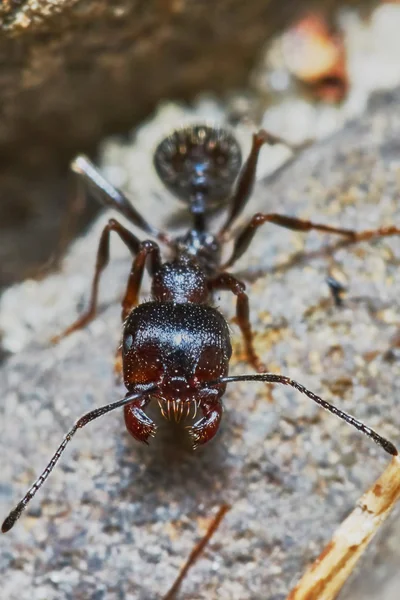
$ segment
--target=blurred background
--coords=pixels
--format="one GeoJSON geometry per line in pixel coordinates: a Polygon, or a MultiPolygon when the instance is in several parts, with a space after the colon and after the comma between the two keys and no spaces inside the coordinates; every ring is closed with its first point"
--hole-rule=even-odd
{"type": "Polygon", "coordinates": [[[90,201],[79,216],[75,228],[63,227],[67,201],[74,192],[68,172],[69,161],[79,151],[96,156],[106,135],[130,132],[163,101],[197,103],[200,96],[212,100],[228,122],[261,125],[293,140],[326,136],[363,111],[372,92],[396,87],[400,82],[399,51],[399,5],[395,2],[279,0],[229,0],[194,2],[183,0],[121,1],[111,6],[107,1],[18,2],[4,0],[0,10],[0,288],[46,269],[54,254],[62,253],[70,237],[77,234],[90,220],[99,208],[90,201]]]}
{"type": "MultiPolygon", "coordinates": [[[[108,335],[118,320],[102,315],[80,346],[70,337],[63,348],[46,350],[40,370],[30,349],[48,346],[48,338],[68,322],[86,300],[100,225],[78,244],[65,269],[62,260],[73,241],[89,228],[101,210],[93,197],[73,211],[78,192],[68,164],[77,153],[89,153],[113,184],[129,191],[134,200],[161,221],[181,226],[177,205],[159,201],[164,192],[151,166],[152,151],[163,134],[184,121],[209,120],[232,126],[246,154],[253,131],[261,126],[293,143],[311,145],[310,154],[283,179],[294,155],[282,146],[262,152],[257,176],[283,212],[284,208],[306,217],[363,227],[394,223],[398,216],[400,143],[397,139],[400,74],[400,2],[343,0],[122,0],[111,3],[107,0],[3,0],[0,6],[0,330],[0,362],[14,354],[16,362],[4,365],[1,382],[12,403],[22,386],[19,378],[39,378],[33,387],[43,424],[59,438],[58,412],[53,423],[47,404],[57,400],[62,424],[76,415],[67,409],[71,397],[80,397],[83,388],[90,401],[106,401],[115,390],[114,381],[102,381],[111,369],[112,350],[101,345],[118,343],[108,335]],[[102,339],[91,353],[91,339],[102,339]]],[[[345,273],[354,298],[342,313],[331,310],[331,299],[324,282],[328,269],[325,259],[289,275],[291,258],[320,246],[318,236],[300,242],[298,237],[285,238],[279,230],[249,259],[251,283],[265,266],[268,282],[254,284],[254,318],[260,330],[259,347],[274,348],[273,368],[303,369],[325,393],[346,398],[346,408],[387,428],[387,436],[396,435],[399,329],[396,280],[398,265],[396,242],[339,257],[336,266],[345,273]],[[270,345],[261,343],[276,325],[277,332],[270,345]],[[281,273],[273,271],[275,260],[284,265],[281,273]]],[[[243,587],[236,592],[222,572],[225,599],[260,598],[259,589],[280,588],[270,600],[281,600],[307,564],[318,554],[329,535],[384,463],[372,453],[373,474],[349,432],[333,435],[332,447],[320,443],[318,429],[307,430],[317,417],[300,406],[299,424],[289,420],[294,410],[290,399],[281,398],[288,417],[266,449],[278,452],[276,473],[260,440],[268,437],[246,403],[252,392],[238,394],[252,428],[242,426],[242,416],[233,415],[227,426],[232,435],[221,448],[222,463],[243,496],[265,473],[271,488],[280,490],[279,506],[288,521],[275,519],[279,543],[262,540],[266,547],[240,551],[248,521],[256,532],[260,517],[252,514],[252,502],[237,502],[239,516],[232,517],[231,532],[239,531],[231,550],[239,557],[233,567],[226,557],[209,560],[192,581],[192,590],[211,569],[242,569],[243,587]],[[251,575],[262,571],[257,557],[269,556],[264,582],[251,575]],[[290,516],[302,518],[299,538],[290,516]],[[257,563],[247,570],[246,551],[257,563]],[[255,467],[258,443],[261,467],[255,467]],[[296,502],[300,503],[305,514],[297,515],[296,502]],[[283,479],[276,484],[275,475],[283,471],[283,479]],[[304,506],[304,497],[317,508],[304,506]]],[[[20,533],[21,564],[10,550],[0,565],[12,565],[15,581],[36,581],[34,597],[23,586],[9,587],[6,600],[25,597],[52,600],[50,579],[56,590],[54,598],[114,598],[104,581],[104,595],[88,595],[92,583],[78,576],[80,567],[70,568],[79,552],[68,554],[70,546],[93,543],[99,572],[104,566],[103,540],[91,521],[81,538],[62,539],[62,517],[53,531],[51,508],[47,534],[56,537],[66,564],[58,564],[37,524],[20,533]],[[56,577],[64,568],[70,570],[59,585],[56,577]],[[30,568],[40,549],[37,572],[30,568]],[[43,571],[43,597],[39,588],[43,571]]],[[[165,500],[156,489],[168,468],[154,467],[153,479],[141,475],[137,489],[151,500],[143,507],[136,501],[137,530],[155,545],[159,535],[171,534],[172,550],[166,545],[154,589],[164,589],[192,544],[191,519],[186,524],[186,539],[173,523],[183,514],[198,514],[196,496],[186,502],[186,486],[177,500],[172,492],[163,514],[155,513],[165,500]],[[184,544],[174,558],[175,545],[184,538],[184,544]]],[[[357,577],[342,594],[344,600],[398,600],[399,533],[393,520],[393,535],[384,534],[357,577]]],[[[31,428],[26,404],[12,426],[1,436],[10,460],[6,483],[0,486],[7,505],[15,494],[14,481],[31,479],[25,446],[48,453],[46,430],[31,428]]],[[[137,476],[137,462],[125,463],[126,448],[104,427],[102,439],[86,440],[98,460],[83,445],[89,471],[105,495],[96,507],[104,524],[103,508],[111,502],[118,518],[119,499],[115,489],[126,491],[118,473],[111,484],[103,481],[103,442],[111,474],[119,461],[137,476]]],[[[117,247],[104,300],[118,314],[117,291],[126,278],[126,252],[117,247]]],[[[209,476],[206,454],[198,482],[220,481],[219,471],[209,476]]],[[[150,553],[139,558],[135,568],[153,570],[150,553]]],[[[275,407],[267,406],[263,418],[274,434],[273,415],[275,407]]],[[[87,504],[79,497],[71,496],[74,513],[87,504]]],[[[71,469],[75,496],[84,485],[71,469]]],[[[257,489],[257,511],[270,498],[257,489]]],[[[140,594],[114,596],[148,600],[146,588],[140,594]]],[[[66,494],[60,485],[53,501],[55,507],[66,494]]],[[[235,342],[235,361],[241,362],[239,344],[235,342]]],[[[209,507],[200,506],[202,518],[207,519],[209,507]]],[[[117,585],[125,585],[122,568],[117,585]]],[[[114,545],[108,531],[104,543],[114,545]]]]}

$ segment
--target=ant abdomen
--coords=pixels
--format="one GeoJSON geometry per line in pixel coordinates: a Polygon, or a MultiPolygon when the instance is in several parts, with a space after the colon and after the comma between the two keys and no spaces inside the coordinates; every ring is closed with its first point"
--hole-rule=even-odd
{"type": "Polygon", "coordinates": [[[228,197],[240,170],[242,161],[240,147],[237,141],[231,133],[225,129],[203,125],[191,125],[176,130],[162,141],[155,150],[154,159],[154,165],[160,178],[169,191],[181,200],[191,203],[199,196],[209,205],[219,204],[228,197]]]}

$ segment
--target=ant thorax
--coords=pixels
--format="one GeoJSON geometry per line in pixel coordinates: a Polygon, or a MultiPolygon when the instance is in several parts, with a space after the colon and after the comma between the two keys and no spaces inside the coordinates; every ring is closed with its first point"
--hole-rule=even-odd
{"type": "Polygon", "coordinates": [[[216,274],[221,263],[221,244],[216,236],[207,231],[199,231],[194,229],[189,231],[184,235],[179,237],[175,240],[177,256],[182,258],[186,257],[198,263],[204,272],[209,276],[216,274]]]}
{"type": "Polygon", "coordinates": [[[156,301],[165,302],[169,301],[179,303],[206,303],[209,297],[209,290],[207,284],[207,278],[205,272],[190,257],[182,256],[174,261],[163,264],[155,274],[152,281],[152,298],[156,301]]]}

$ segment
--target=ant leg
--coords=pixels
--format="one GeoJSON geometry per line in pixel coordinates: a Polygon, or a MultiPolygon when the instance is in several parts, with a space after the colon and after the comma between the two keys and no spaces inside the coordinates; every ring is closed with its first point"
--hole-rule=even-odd
{"type": "MultiPolygon", "coordinates": [[[[142,279],[147,257],[150,256],[150,274],[152,277],[161,265],[160,246],[149,240],[140,243],[136,256],[133,262],[131,272],[128,281],[126,292],[122,304],[122,321],[123,323],[133,308],[138,305],[139,295],[142,279]]],[[[114,363],[114,372],[118,383],[123,373],[122,349],[122,345],[117,350],[114,363]]]]}
{"type": "Polygon", "coordinates": [[[347,238],[346,245],[376,238],[392,236],[400,234],[400,229],[394,226],[384,227],[373,230],[366,230],[358,232],[350,229],[334,227],[309,221],[274,213],[268,214],[256,213],[235,240],[234,246],[231,257],[221,268],[225,269],[232,266],[245,252],[248,248],[258,228],[267,222],[272,223],[291,230],[307,232],[312,230],[316,230],[328,233],[340,235],[347,238]]]}
{"type": "Polygon", "coordinates": [[[226,273],[222,273],[208,282],[210,290],[229,290],[237,297],[236,310],[236,314],[237,322],[240,328],[245,344],[247,359],[256,371],[261,373],[267,369],[258,356],[254,348],[253,341],[253,333],[251,327],[249,315],[249,300],[245,290],[246,288],[244,283],[240,281],[230,274],[226,273]]]}
{"type": "Polygon", "coordinates": [[[76,321],[60,334],[52,338],[52,343],[57,343],[63,338],[69,335],[73,332],[82,328],[95,318],[97,309],[98,289],[101,275],[109,261],[109,244],[111,231],[115,231],[133,254],[136,254],[140,248],[140,242],[138,238],[114,219],[110,219],[108,223],[104,228],[101,235],[97,253],[95,272],[92,283],[91,296],[89,306],[86,312],[81,315],[76,321]]]}
{"type": "Polygon", "coordinates": [[[213,518],[204,536],[196,544],[185,563],[181,569],[179,574],[174,583],[167,593],[163,598],[163,600],[174,600],[178,591],[190,568],[193,566],[216,531],[225,515],[231,508],[228,504],[222,504],[216,514],[213,518]]]}
{"type": "Polygon", "coordinates": [[[133,307],[137,306],[140,289],[147,257],[150,257],[150,267],[149,269],[151,278],[158,271],[161,266],[161,260],[160,249],[158,245],[150,240],[147,240],[140,243],[134,260],[128,281],[126,292],[122,304],[122,321],[124,322],[131,311],[133,307]]]}
{"type": "Polygon", "coordinates": [[[252,147],[246,163],[242,167],[233,197],[231,201],[231,208],[226,221],[219,233],[219,237],[226,233],[231,227],[234,222],[244,208],[252,192],[256,178],[256,170],[260,151],[262,147],[266,143],[270,145],[282,144],[295,151],[301,149],[304,145],[297,145],[291,144],[281,138],[268,133],[263,129],[253,135],[252,147]]]}
{"type": "Polygon", "coordinates": [[[153,236],[163,243],[170,244],[171,242],[170,237],[166,234],[148,223],[133,206],[127,197],[123,193],[108,182],[90,160],[85,155],[78,155],[71,164],[71,170],[79,176],[89,187],[98,200],[106,207],[115,209],[132,223],[147,233],[153,236]]]}

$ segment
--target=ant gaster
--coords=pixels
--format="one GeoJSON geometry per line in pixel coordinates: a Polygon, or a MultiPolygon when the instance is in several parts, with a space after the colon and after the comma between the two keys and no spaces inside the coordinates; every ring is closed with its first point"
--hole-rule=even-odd
{"type": "Polygon", "coordinates": [[[193,224],[186,234],[175,239],[151,225],[139,214],[123,193],[109,184],[86,157],[78,156],[72,164],[72,168],[104,205],[118,211],[134,225],[169,248],[172,259],[166,262],[162,261],[159,245],[148,239],[142,241],[115,219],[110,219],[101,234],[89,308],[78,320],[54,340],[56,341],[88,324],[96,316],[99,279],[109,260],[109,243],[111,231],[117,233],[134,257],[122,306],[123,336],[121,352],[123,380],[128,392],[123,399],[93,410],[81,417],[67,434],[46,468],[1,526],[4,533],[11,529],[28,503],[45,481],[76,431],[98,417],[123,406],[126,428],[135,439],[146,443],[157,429],[144,410],[152,399],[157,399],[163,415],[169,418],[173,414],[177,420],[189,414],[191,406],[203,415],[189,429],[194,448],[213,439],[218,430],[223,410],[221,399],[228,383],[239,381],[275,383],[291,386],[371,438],[392,456],[398,454],[395,446],[358,420],[332,405],[287,376],[267,373],[254,348],[249,315],[249,302],[244,283],[225,271],[244,254],[259,227],[268,222],[297,231],[317,230],[342,236],[350,243],[373,238],[400,234],[400,229],[393,227],[357,232],[347,229],[332,227],[274,213],[254,215],[234,238],[233,250],[229,259],[223,264],[221,258],[221,247],[252,192],[260,149],[265,144],[286,143],[262,130],[253,135],[252,147],[246,163],[241,168],[241,152],[237,141],[229,131],[204,125],[179,128],[157,146],[154,157],[155,168],[161,180],[172,193],[187,204],[193,224]],[[224,316],[212,305],[212,294],[218,290],[228,290],[236,296],[236,317],[243,336],[247,358],[258,374],[228,376],[228,370],[232,351],[228,326],[224,316]],[[209,231],[207,221],[211,208],[223,204],[227,199],[230,205],[223,227],[215,235],[209,231]],[[152,280],[151,300],[139,304],[139,294],[145,266],[152,280]]]}

